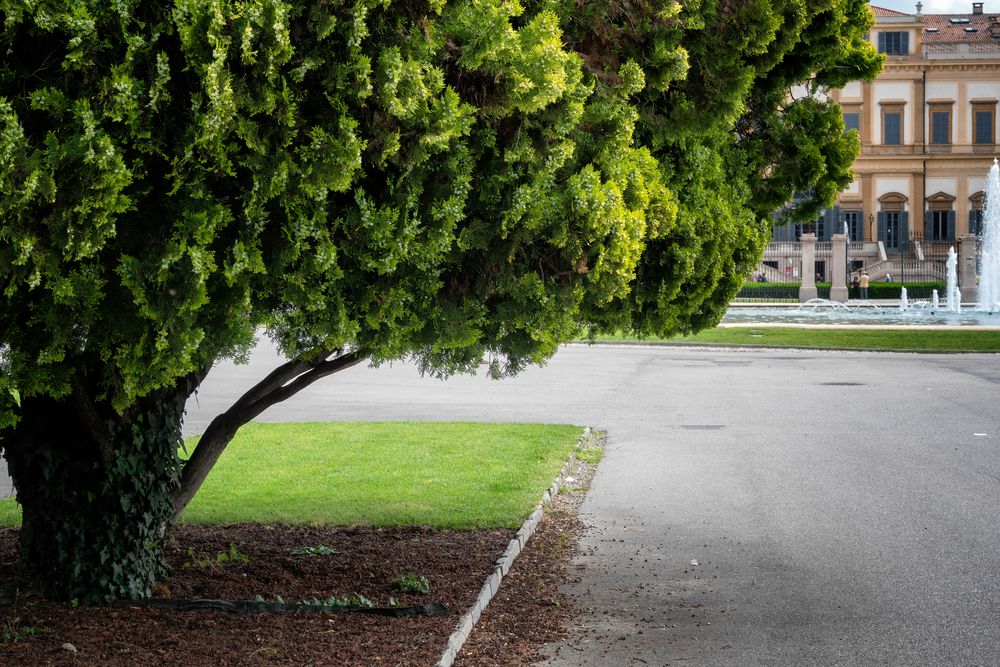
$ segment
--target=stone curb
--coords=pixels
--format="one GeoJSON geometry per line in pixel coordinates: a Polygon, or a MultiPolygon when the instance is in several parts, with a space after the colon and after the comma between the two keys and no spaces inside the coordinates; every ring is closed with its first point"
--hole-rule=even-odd
{"type": "Polygon", "coordinates": [[[553,498],[558,492],[576,458],[577,453],[591,439],[592,429],[588,426],[584,430],[574,450],[551,485],[543,494],[533,513],[526,519],[504,552],[494,565],[492,573],[488,576],[476,600],[470,608],[460,619],[435,667],[451,667],[458,654],[471,634],[483,611],[498,591],[502,581],[509,571],[515,560],[537,528],[546,507],[550,506],[553,498]]]}

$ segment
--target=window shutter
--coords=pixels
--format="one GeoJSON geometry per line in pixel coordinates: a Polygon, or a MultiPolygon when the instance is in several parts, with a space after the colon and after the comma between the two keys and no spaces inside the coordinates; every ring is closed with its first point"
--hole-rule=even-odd
{"type": "Polygon", "coordinates": [[[877,48],[878,52],[882,53],[886,53],[886,34],[883,32],[878,32],[878,41],[877,48]]]}
{"type": "Polygon", "coordinates": [[[933,240],[933,211],[929,210],[925,210],[924,215],[925,215],[924,230],[924,238],[928,241],[933,240]]]}
{"type": "Polygon", "coordinates": [[[827,241],[830,240],[832,228],[836,225],[835,219],[834,208],[828,208],[824,210],[823,217],[824,224],[823,227],[821,240],[827,241]]]}
{"type": "Polygon", "coordinates": [[[900,54],[909,54],[909,31],[905,31],[900,34],[901,40],[901,47],[900,54]]]}
{"type": "Polygon", "coordinates": [[[969,222],[968,233],[974,235],[979,235],[978,212],[974,209],[969,209],[969,222]]]}
{"type": "Polygon", "coordinates": [[[886,243],[887,239],[886,218],[885,212],[877,212],[877,240],[886,243]]]}
{"type": "Polygon", "coordinates": [[[953,210],[947,213],[947,240],[955,240],[956,236],[956,212],[953,210]]]}

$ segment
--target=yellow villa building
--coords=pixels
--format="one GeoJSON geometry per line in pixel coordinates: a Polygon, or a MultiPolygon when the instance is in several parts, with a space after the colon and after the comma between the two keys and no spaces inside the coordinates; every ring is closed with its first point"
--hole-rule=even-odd
{"type": "Polygon", "coordinates": [[[877,20],[868,38],[887,57],[883,72],[872,82],[854,82],[828,94],[844,108],[845,125],[860,132],[861,152],[854,165],[856,180],[814,224],[776,227],[758,279],[766,280],[786,278],[839,282],[864,269],[877,281],[889,275],[909,281],[942,279],[948,248],[959,250],[963,284],[974,287],[975,237],[978,233],[987,172],[998,149],[997,106],[1000,101],[1000,3],[987,9],[985,2],[971,2],[967,14],[923,14],[921,2],[916,2],[912,15],[872,5],[877,20]],[[788,261],[781,247],[811,239],[809,233],[815,234],[815,276],[788,261]],[[833,247],[843,234],[849,239],[845,259],[835,258],[833,247]]]}

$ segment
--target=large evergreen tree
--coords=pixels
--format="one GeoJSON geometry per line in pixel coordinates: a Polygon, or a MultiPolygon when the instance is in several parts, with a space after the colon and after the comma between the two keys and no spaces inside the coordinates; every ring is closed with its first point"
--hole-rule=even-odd
{"type": "Polygon", "coordinates": [[[793,85],[814,92],[875,74],[881,61],[862,37],[872,19],[862,0],[510,1],[256,0],[0,0],[0,355],[0,441],[23,509],[22,556],[52,596],[85,600],[145,596],[163,570],[160,544],[173,517],[185,506],[239,426],[318,379],[362,361],[414,357],[431,373],[471,371],[486,354],[498,376],[550,357],[559,343],[583,331],[627,330],[642,334],[674,334],[713,325],[762,252],[772,210],[798,191],[814,192],[812,206],[824,204],[847,183],[857,139],[844,133],[838,109],[815,94],[794,99],[793,85]],[[259,334],[274,339],[288,359],[212,423],[188,461],[178,460],[183,406],[216,360],[245,356],[259,334]]]}

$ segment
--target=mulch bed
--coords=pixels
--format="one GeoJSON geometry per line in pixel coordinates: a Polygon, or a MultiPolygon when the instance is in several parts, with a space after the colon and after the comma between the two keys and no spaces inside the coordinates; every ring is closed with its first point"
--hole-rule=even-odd
{"type": "MultiPolygon", "coordinates": [[[[444,617],[391,618],[361,614],[240,614],[133,607],[85,608],[44,601],[19,582],[16,561],[17,530],[0,528],[0,596],[20,587],[16,606],[0,607],[0,665],[248,665],[431,666],[437,662],[458,620],[474,602],[483,583],[512,536],[509,530],[455,532],[416,528],[385,529],[254,525],[216,527],[178,526],[167,552],[173,576],[156,593],[174,599],[253,599],[259,595],[272,602],[278,596],[288,603],[360,594],[383,608],[392,596],[400,607],[440,601],[450,612],[444,617]],[[430,594],[403,593],[392,582],[410,572],[430,580],[430,594]],[[337,550],[333,555],[292,556],[292,550],[322,546],[337,550]],[[72,643],[75,654],[60,648],[72,643]]],[[[595,466],[576,465],[576,491],[560,494],[511,570],[456,661],[456,667],[525,667],[540,659],[539,647],[563,637],[574,607],[557,589],[566,580],[579,526],[575,515],[595,466]]]]}
{"type": "MultiPolygon", "coordinates": [[[[179,526],[167,554],[173,574],[159,594],[173,598],[252,599],[259,595],[270,601],[279,596],[287,602],[362,595],[378,606],[388,606],[391,595],[401,607],[439,601],[450,611],[445,617],[388,618],[358,614],[245,614],[142,608],[74,608],[21,593],[17,606],[0,608],[0,665],[242,665],[251,664],[342,665],[434,665],[461,615],[475,601],[479,588],[512,536],[512,530],[456,532],[425,529],[352,529],[321,527],[239,525],[222,527],[179,526]],[[392,584],[397,577],[411,572],[429,579],[430,594],[404,593],[392,584]],[[337,550],[335,555],[291,556],[293,549],[321,546],[337,550]],[[70,654],[60,647],[71,643],[78,651],[70,654]],[[225,563],[218,564],[219,554],[226,554],[225,563]]],[[[16,529],[0,529],[0,586],[16,580],[16,529]]]]}

